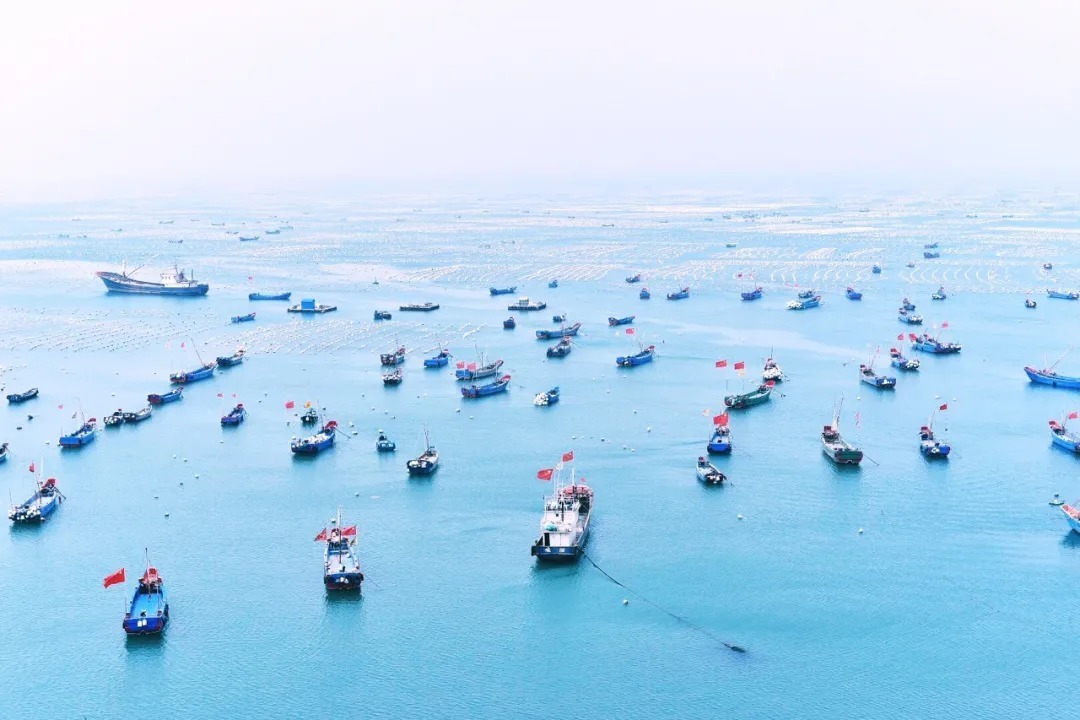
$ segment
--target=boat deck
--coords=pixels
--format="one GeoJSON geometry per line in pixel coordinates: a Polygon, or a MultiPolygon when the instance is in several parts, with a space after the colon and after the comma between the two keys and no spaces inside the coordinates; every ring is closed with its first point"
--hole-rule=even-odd
{"type": "Polygon", "coordinates": [[[166,603],[163,595],[159,594],[140,594],[134,597],[131,608],[131,616],[133,620],[140,617],[156,617],[159,611],[164,612],[166,603]]]}

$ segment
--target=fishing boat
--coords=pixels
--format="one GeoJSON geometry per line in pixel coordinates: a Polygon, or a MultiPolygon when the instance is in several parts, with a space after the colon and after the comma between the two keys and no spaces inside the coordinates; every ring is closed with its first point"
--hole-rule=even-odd
{"type": "Polygon", "coordinates": [[[759,286],[751,290],[747,291],[741,293],[741,299],[744,301],[752,301],[760,299],[763,295],[763,288],[759,286]]]}
{"type": "Polygon", "coordinates": [[[458,362],[456,367],[455,376],[457,380],[471,381],[497,375],[503,364],[501,359],[490,363],[486,362],[485,356],[481,355],[478,363],[472,363],[458,362]]]}
{"type": "Polygon", "coordinates": [[[293,438],[291,441],[291,450],[294,454],[303,455],[314,455],[333,446],[338,425],[336,421],[331,420],[324,424],[319,432],[307,438],[293,438]]]}
{"type": "Polygon", "coordinates": [[[902,306],[898,311],[898,320],[906,324],[915,325],[920,325],[924,322],[922,316],[917,314],[911,313],[902,306]]]}
{"type": "Polygon", "coordinates": [[[933,249],[938,248],[939,244],[937,241],[929,243],[923,245],[924,249],[933,249]]]}
{"type": "Polygon", "coordinates": [[[242,403],[238,403],[229,413],[221,417],[220,422],[222,426],[236,426],[242,423],[246,417],[246,410],[242,403]]]}
{"type": "Polygon", "coordinates": [[[938,301],[942,301],[946,299],[947,295],[943,286],[940,286],[938,290],[931,295],[932,300],[938,301]]]}
{"type": "Polygon", "coordinates": [[[38,388],[32,388],[24,392],[8,394],[6,397],[7,401],[11,404],[19,404],[39,396],[39,392],[38,388]]]}
{"type": "Polygon", "coordinates": [[[433,357],[424,359],[423,366],[427,368],[434,368],[445,367],[448,363],[451,356],[449,350],[443,349],[433,357]]]}
{"type": "Polygon", "coordinates": [[[923,254],[924,259],[935,259],[940,257],[940,253],[931,251],[924,251],[923,254]]]}
{"type": "MultiPolygon", "coordinates": [[[[174,266],[174,270],[162,272],[160,276],[160,282],[155,283],[136,279],[130,276],[126,270],[121,273],[100,271],[95,273],[104,283],[109,293],[181,296],[203,296],[209,291],[209,284],[201,283],[187,276],[184,271],[174,266]]],[[[131,274],[138,272],[137,267],[131,274]]]]}
{"type": "Polygon", "coordinates": [[[256,292],[248,294],[249,301],[288,301],[291,297],[292,292],[287,292],[275,294],[268,294],[256,292]]]}
{"type": "Polygon", "coordinates": [[[182,395],[183,387],[178,387],[168,392],[161,394],[149,394],[147,397],[147,401],[152,405],[162,405],[182,399],[182,395]]]}
{"type": "Polygon", "coordinates": [[[951,450],[951,446],[946,441],[938,439],[936,436],[931,423],[921,427],[919,432],[920,442],[920,451],[924,457],[935,459],[942,459],[947,458],[951,450]]]}
{"type": "Polygon", "coordinates": [[[548,282],[548,288],[553,289],[558,288],[559,284],[557,279],[554,279],[548,282]]]}
{"type": "Polygon", "coordinates": [[[1025,307],[1031,309],[1036,308],[1038,303],[1030,298],[1025,298],[1025,307]]]}
{"type": "Polygon", "coordinates": [[[399,310],[405,312],[429,312],[437,310],[440,308],[440,304],[429,302],[422,303],[412,303],[399,306],[399,310]]]}
{"type": "Polygon", "coordinates": [[[656,349],[654,345],[650,345],[646,347],[640,347],[639,353],[627,356],[620,356],[616,358],[616,364],[620,367],[634,367],[652,362],[656,355],[656,349]]]}
{"type": "Polygon", "coordinates": [[[508,388],[511,377],[510,375],[504,375],[493,382],[483,385],[474,385],[460,388],[461,393],[464,398],[475,399],[505,392],[508,388]]]}
{"type": "Polygon", "coordinates": [[[730,454],[733,448],[731,431],[728,425],[725,412],[721,422],[715,425],[711,436],[707,444],[707,452],[710,454],[730,454]]]}
{"type": "Polygon", "coordinates": [[[1075,300],[1080,299],[1080,293],[1073,291],[1047,289],[1046,291],[1049,298],[1058,299],[1075,300]]]}
{"type": "Polygon", "coordinates": [[[690,294],[690,287],[685,287],[672,293],[667,294],[667,300],[679,300],[688,298],[690,294]]]}
{"type": "Polygon", "coordinates": [[[245,351],[242,349],[238,349],[233,355],[227,356],[220,356],[216,358],[216,363],[219,368],[238,366],[243,362],[245,355],[245,351]]]}
{"type": "Polygon", "coordinates": [[[1080,436],[1075,433],[1068,431],[1066,427],[1067,420],[1060,424],[1055,420],[1050,420],[1049,424],[1052,440],[1054,444],[1074,453],[1080,453],[1080,436]]]}
{"type": "Polygon", "coordinates": [[[235,316],[231,317],[231,322],[235,324],[254,321],[257,314],[253,312],[243,315],[235,316]]]}
{"type": "Polygon", "coordinates": [[[548,347],[546,351],[547,358],[559,358],[567,356],[572,351],[572,343],[570,339],[564,337],[556,345],[548,347]]]}
{"type": "Polygon", "coordinates": [[[96,437],[96,418],[91,418],[84,422],[78,429],[67,435],[60,436],[59,441],[59,445],[63,448],[71,448],[80,447],[92,443],[96,437]]]}
{"type": "Polygon", "coordinates": [[[639,273],[632,276],[627,277],[626,280],[627,283],[632,284],[641,282],[643,276],[639,273]]]}
{"type": "Polygon", "coordinates": [[[763,381],[776,383],[782,381],[785,377],[783,372],[779,365],[771,356],[765,360],[762,375],[763,381]]]}
{"type": "Polygon", "coordinates": [[[751,407],[767,402],[770,398],[775,383],[771,380],[762,384],[754,390],[746,393],[729,395],[724,398],[725,406],[732,409],[743,409],[751,407]]]}
{"type": "Polygon", "coordinates": [[[288,307],[286,312],[304,314],[323,314],[329,312],[337,311],[337,306],[316,303],[314,299],[301,299],[300,304],[288,307]]]}
{"type": "Polygon", "coordinates": [[[382,381],[385,386],[396,386],[401,384],[403,380],[403,372],[400,368],[391,372],[382,374],[382,381]]]}
{"type": "Polygon", "coordinates": [[[564,323],[567,318],[567,314],[557,314],[552,317],[552,322],[557,324],[564,323]]]}
{"type": "Polygon", "coordinates": [[[125,423],[132,424],[136,424],[148,419],[152,416],[152,405],[148,405],[137,411],[127,411],[123,413],[123,416],[125,423]]]}
{"type": "Polygon", "coordinates": [[[304,425],[312,425],[318,423],[319,419],[318,411],[313,407],[308,407],[300,417],[301,423],[304,425]]]}
{"type": "Polygon", "coordinates": [[[851,286],[847,286],[845,293],[847,299],[855,301],[861,300],[863,295],[862,293],[856,290],[851,286]]]}
{"type": "Polygon", "coordinates": [[[534,397],[534,406],[547,406],[555,404],[560,400],[560,392],[559,387],[556,386],[550,390],[539,393],[534,397]]]}
{"type": "Polygon", "coordinates": [[[893,347],[890,350],[891,365],[901,370],[908,371],[917,371],[921,364],[919,359],[915,358],[908,359],[899,348],[893,347]]]}
{"type": "Polygon", "coordinates": [[[493,287],[489,288],[489,292],[491,296],[495,296],[509,294],[513,294],[517,292],[517,286],[510,286],[512,287],[499,288],[493,287]]]}
{"type": "Polygon", "coordinates": [[[518,300],[508,306],[508,311],[539,311],[547,308],[546,302],[540,301],[532,301],[526,297],[520,297],[518,300]]]}
{"type": "Polygon", "coordinates": [[[962,344],[951,342],[943,342],[934,338],[928,333],[924,333],[915,339],[911,345],[917,350],[933,354],[957,354],[961,352],[962,348],[962,344]]]}
{"type": "Polygon", "coordinates": [[[901,304],[901,309],[907,312],[913,312],[917,307],[906,297],[904,297],[901,304]]]}
{"type": "Polygon", "coordinates": [[[554,493],[544,499],[544,511],[541,521],[541,534],[531,547],[531,555],[541,560],[551,560],[574,561],[581,555],[588,538],[589,524],[594,501],[593,490],[582,482],[577,484],[572,480],[570,485],[563,487],[556,485],[554,493]]]}
{"type": "Polygon", "coordinates": [[[34,494],[20,505],[13,505],[8,514],[9,519],[16,524],[36,524],[45,522],[66,498],[57,487],[55,478],[49,478],[42,483],[39,476],[34,494]]]}
{"type": "Polygon", "coordinates": [[[639,293],[639,299],[643,300],[647,300],[651,298],[651,295],[647,288],[643,287],[639,293]]]}
{"type": "Polygon", "coordinates": [[[124,423],[124,413],[120,408],[116,411],[103,417],[103,422],[106,427],[118,427],[124,423]]]}
{"type": "Polygon", "coordinates": [[[1048,271],[1053,269],[1053,265],[1050,263],[1045,263],[1042,265],[1043,269],[1048,271]]]}
{"type": "Polygon", "coordinates": [[[907,268],[913,268],[917,265],[914,261],[909,261],[906,265],[907,268]]]}
{"type": "Polygon", "coordinates": [[[811,289],[800,291],[797,294],[797,299],[807,299],[811,298],[815,296],[815,290],[811,289]]]}
{"type": "Polygon", "coordinates": [[[406,348],[401,346],[395,351],[380,354],[380,361],[382,366],[396,366],[405,362],[406,356],[406,348]]]}
{"type": "Polygon", "coordinates": [[[516,322],[515,318],[511,316],[507,319],[503,321],[503,328],[507,330],[511,330],[516,328],[516,322]]]}
{"type": "Polygon", "coordinates": [[[125,615],[122,625],[125,632],[130,635],[144,635],[161,633],[165,628],[169,619],[169,606],[163,581],[156,568],[150,566],[147,561],[147,568],[136,587],[128,611],[125,615]]]}
{"type": "Polygon", "coordinates": [[[840,433],[839,424],[840,412],[843,398],[837,405],[832,425],[824,425],[821,435],[823,453],[835,463],[842,465],[858,465],[863,458],[862,450],[846,441],[840,433]]]}
{"type": "Polygon", "coordinates": [[[276,235],[281,233],[281,229],[274,229],[272,230],[266,230],[265,233],[267,235],[276,235]]]}
{"type": "Polygon", "coordinates": [[[373,317],[374,321],[389,320],[393,318],[391,312],[382,310],[375,310],[373,317]]]}
{"type": "Polygon", "coordinates": [[[613,326],[628,325],[633,323],[636,316],[630,316],[621,318],[609,317],[608,320],[609,326],[613,326]]]}
{"type": "Polygon", "coordinates": [[[819,307],[821,302],[821,298],[819,295],[808,299],[790,301],[787,305],[787,310],[804,310],[819,307]]]}
{"type": "Polygon", "coordinates": [[[697,461],[696,473],[699,480],[707,485],[721,485],[726,480],[726,476],[717,468],[713,465],[704,457],[699,457],[697,461]]]}
{"type": "Polygon", "coordinates": [[[239,236],[239,240],[242,242],[248,242],[255,241],[259,239],[258,235],[254,236],[239,236]]]}
{"type": "Polygon", "coordinates": [[[1062,504],[1061,508],[1072,531],[1080,534],[1080,508],[1072,506],[1068,504],[1062,504]]]}
{"type": "Polygon", "coordinates": [[[417,457],[406,462],[409,475],[429,475],[433,473],[438,469],[439,459],[439,454],[435,446],[431,443],[428,431],[424,429],[425,450],[417,457]]]}
{"type": "Polygon", "coordinates": [[[872,273],[875,274],[881,274],[882,270],[882,267],[878,264],[874,264],[872,267],[872,273]]]}
{"type": "Polygon", "coordinates": [[[5,443],[0,444],[0,464],[6,462],[9,456],[9,444],[5,442],[5,443]]]}
{"type": "Polygon", "coordinates": [[[380,430],[376,442],[376,448],[377,452],[382,453],[394,452],[396,449],[396,444],[385,435],[384,431],[380,430]]]}
{"type": "Polygon", "coordinates": [[[1024,370],[1032,383],[1043,384],[1070,389],[1080,389],[1080,377],[1067,376],[1061,375],[1056,372],[1051,368],[1039,370],[1027,365],[1024,370]]]}
{"type": "Polygon", "coordinates": [[[186,384],[206,379],[212,376],[216,368],[216,362],[210,362],[202,365],[197,369],[190,371],[180,371],[170,374],[169,378],[171,383],[176,384],[186,384]]]}
{"type": "Polygon", "coordinates": [[[896,378],[877,374],[874,370],[872,364],[860,364],[860,379],[862,382],[878,389],[895,389],[896,383],[896,378]]]}
{"type": "Polygon", "coordinates": [[[328,530],[324,528],[316,537],[315,542],[325,542],[324,557],[324,587],[330,591],[351,591],[360,592],[364,576],[360,568],[360,561],[354,552],[355,548],[357,529],[356,525],[342,526],[340,508],[334,526],[328,530]]]}
{"type": "Polygon", "coordinates": [[[577,335],[582,323],[576,323],[570,326],[565,326],[557,330],[538,330],[534,332],[538,340],[546,340],[573,337],[577,335]]]}

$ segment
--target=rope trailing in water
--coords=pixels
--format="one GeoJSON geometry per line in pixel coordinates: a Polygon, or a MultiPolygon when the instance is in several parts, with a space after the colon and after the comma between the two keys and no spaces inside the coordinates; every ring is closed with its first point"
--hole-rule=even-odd
{"type": "Polygon", "coordinates": [[[705,628],[695,624],[686,618],[678,615],[652,601],[613,577],[603,569],[587,554],[583,552],[582,554],[594,568],[615,584],[626,590],[644,602],[666,614],[678,621],[716,641],[733,651],[739,653],[745,653],[746,649],[740,645],[729,643],[718,637],[705,628]]]}

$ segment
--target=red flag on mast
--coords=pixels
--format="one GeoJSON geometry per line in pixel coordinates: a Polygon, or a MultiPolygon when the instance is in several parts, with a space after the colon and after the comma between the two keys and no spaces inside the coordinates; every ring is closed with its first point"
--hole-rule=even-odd
{"type": "Polygon", "coordinates": [[[104,587],[108,589],[111,585],[124,583],[126,580],[125,568],[122,568],[114,573],[105,577],[104,580],[104,587]]]}
{"type": "Polygon", "coordinates": [[[537,472],[537,478],[540,480],[548,481],[552,480],[554,470],[550,468],[546,469],[542,469],[537,472]]]}
{"type": "Polygon", "coordinates": [[[291,400],[290,400],[285,403],[285,408],[287,409],[291,409],[295,408],[295,402],[291,400]]]}
{"type": "Polygon", "coordinates": [[[939,406],[939,411],[944,411],[948,410],[948,404],[946,403],[939,406]]]}
{"type": "Polygon", "coordinates": [[[315,542],[325,542],[328,538],[327,528],[324,528],[314,539],[315,542]]]}
{"type": "Polygon", "coordinates": [[[567,452],[562,455],[562,462],[570,462],[574,460],[574,453],[572,450],[567,452]]]}
{"type": "Polygon", "coordinates": [[[31,462],[29,466],[29,472],[33,473],[36,472],[35,462],[31,462]]]}
{"type": "Polygon", "coordinates": [[[726,359],[722,360],[719,360],[715,362],[715,367],[718,368],[726,368],[728,363],[726,359]]]}
{"type": "Polygon", "coordinates": [[[714,425],[719,426],[727,426],[729,423],[729,413],[724,413],[713,417],[713,421],[714,425]]]}
{"type": "Polygon", "coordinates": [[[634,335],[635,333],[635,329],[633,328],[627,328],[625,332],[629,335],[634,335]]]}
{"type": "Polygon", "coordinates": [[[741,370],[745,369],[745,362],[741,361],[739,361],[734,363],[734,366],[733,366],[735,370],[741,370]]]}
{"type": "Polygon", "coordinates": [[[357,526],[355,525],[344,527],[341,531],[341,535],[344,537],[355,537],[357,534],[357,526]]]}
{"type": "Polygon", "coordinates": [[[1080,418],[1080,413],[1079,415],[1077,411],[1073,411],[1068,414],[1068,419],[1076,419],[1080,418]]]}

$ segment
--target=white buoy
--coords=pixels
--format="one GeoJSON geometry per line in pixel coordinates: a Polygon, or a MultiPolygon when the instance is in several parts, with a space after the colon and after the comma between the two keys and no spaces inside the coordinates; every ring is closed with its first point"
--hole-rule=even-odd
{"type": "Polygon", "coordinates": [[[354,493],[354,497],[358,497],[360,493],[358,491],[354,493]]]}
{"type": "Polygon", "coordinates": [[[863,534],[864,533],[864,529],[863,528],[859,528],[858,531],[859,534],[863,534]]]}
{"type": "Polygon", "coordinates": [[[651,426],[648,426],[646,429],[647,432],[651,433],[651,426]]]}
{"type": "Polygon", "coordinates": [[[629,600],[627,599],[623,599],[622,604],[625,606],[629,604],[629,600]]]}
{"type": "Polygon", "coordinates": [[[199,474],[195,474],[194,476],[197,480],[200,476],[199,474]]]}
{"type": "Polygon", "coordinates": [[[183,458],[183,462],[187,463],[186,462],[188,461],[187,458],[183,458]]]}
{"type": "Polygon", "coordinates": [[[737,515],[737,519],[741,521],[742,519],[743,521],[744,517],[741,513],[737,515]]]}
{"type": "Polygon", "coordinates": [[[159,496],[157,495],[152,496],[155,498],[153,499],[158,499],[159,496]]]}
{"type": "Polygon", "coordinates": [[[168,518],[170,514],[167,512],[163,515],[167,518],[168,518]]]}

